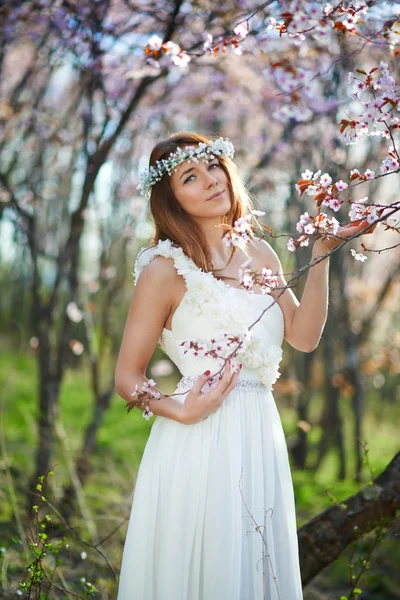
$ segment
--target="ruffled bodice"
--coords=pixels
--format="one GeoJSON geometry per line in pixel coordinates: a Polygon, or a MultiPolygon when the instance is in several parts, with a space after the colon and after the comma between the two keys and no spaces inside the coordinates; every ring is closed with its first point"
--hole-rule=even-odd
{"type": "Polygon", "coordinates": [[[282,311],[279,306],[270,295],[254,293],[228,285],[223,281],[216,279],[213,274],[202,270],[178,247],[174,246],[171,241],[167,239],[150,248],[141,249],[135,264],[134,275],[135,284],[143,268],[157,256],[173,259],[177,273],[185,278],[186,292],[172,318],[172,330],[164,329],[159,341],[162,348],[168,356],[175,364],[183,376],[198,376],[209,368],[212,374],[220,369],[222,361],[204,354],[208,353],[224,356],[231,352],[230,338],[239,336],[244,342],[236,360],[243,365],[239,379],[248,379],[260,381],[266,385],[272,385],[280,375],[278,369],[282,354],[281,347],[284,335],[284,323],[282,311]],[[246,334],[249,327],[267,307],[271,307],[264,313],[261,319],[251,330],[251,334],[246,334]],[[201,349],[190,348],[188,342],[196,342],[201,349]]]}

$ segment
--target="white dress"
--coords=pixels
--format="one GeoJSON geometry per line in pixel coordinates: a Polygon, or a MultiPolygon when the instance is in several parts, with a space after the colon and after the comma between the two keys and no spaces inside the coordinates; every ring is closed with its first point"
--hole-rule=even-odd
{"type": "MultiPolygon", "coordinates": [[[[139,255],[134,271],[135,281],[143,268],[156,256],[172,258],[178,273],[184,277],[187,290],[173,317],[172,331],[164,329],[159,343],[183,376],[174,393],[190,390],[198,376],[208,369],[214,374],[222,364],[214,358],[196,357],[181,344],[194,339],[205,344],[207,348],[226,347],[227,335],[242,335],[266,307],[273,305],[264,314],[237,360],[243,364],[239,381],[220,408],[198,423],[186,426],[166,417],[155,417],[138,472],[129,524],[123,554],[117,600],[302,600],[293,490],[286,443],[280,419],[272,393],[272,385],[279,376],[278,366],[281,358],[284,324],[282,311],[269,295],[254,294],[228,285],[198,268],[195,263],[167,239],[139,255]]],[[[183,404],[186,394],[174,397],[183,404]]]]}

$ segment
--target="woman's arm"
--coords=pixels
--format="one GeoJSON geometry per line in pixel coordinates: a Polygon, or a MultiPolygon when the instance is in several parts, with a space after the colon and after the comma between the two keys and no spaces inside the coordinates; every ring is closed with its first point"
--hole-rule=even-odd
{"type": "MultiPolygon", "coordinates": [[[[282,293],[282,289],[288,284],[282,273],[282,266],[278,256],[271,246],[263,240],[255,240],[258,256],[252,268],[259,270],[264,267],[271,269],[274,275],[278,273],[278,290],[271,292],[271,296],[275,298],[283,312],[284,320],[284,336],[287,342],[297,350],[305,352],[312,352],[318,344],[326,321],[328,301],[328,278],[329,258],[315,265],[309,270],[302,298],[300,303],[290,287],[282,293]]],[[[317,252],[318,247],[313,246],[317,252]]]]}
{"type": "MultiPolygon", "coordinates": [[[[126,401],[131,401],[135,399],[130,395],[138,384],[140,391],[143,383],[148,380],[145,375],[148,364],[153,354],[167,318],[173,305],[173,290],[178,276],[171,260],[163,257],[156,257],[144,268],[137,281],[128,314],[119,354],[115,370],[115,387],[118,394],[126,401]]],[[[180,422],[181,417],[182,405],[172,398],[161,398],[148,401],[148,406],[153,414],[163,416],[180,422]]]]}
{"type": "MultiPolygon", "coordinates": [[[[326,259],[314,265],[309,269],[306,282],[300,303],[296,300],[296,306],[294,310],[290,311],[291,317],[287,334],[286,339],[293,347],[304,352],[312,352],[318,345],[322,335],[325,325],[328,311],[329,289],[329,256],[326,259]]],[[[319,255],[326,254],[329,250],[324,250],[318,240],[314,244],[312,252],[312,261],[319,255]]]]}
{"type": "MultiPolygon", "coordinates": [[[[117,393],[128,402],[132,401],[131,393],[135,390],[136,383],[141,390],[143,382],[148,381],[144,375],[168,316],[174,306],[174,294],[179,277],[171,259],[157,257],[144,268],[138,279],[130,307],[115,371],[115,385],[117,393]]],[[[239,374],[239,370],[231,372],[230,365],[226,365],[219,383],[210,391],[203,393],[202,389],[211,374],[209,370],[200,376],[186,397],[183,405],[171,397],[156,399],[147,402],[147,406],[153,414],[172,419],[180,423],[189,425],[197,423],[219,408],[236,384],[239,374]]]]}
{"type": "MultiPolygon", "coordinates": [[[[312,352],[317,347],[325,326],[328,309],[328,288],[329,256],[323,260],[310,267],[300,304],[291,289],[287,288],[281,296],[281,290],[271,292],[271,296],[279,298],[278,303],[282,310],[285,322],[285,339],[294,349],[306,352],[312,352]]],[[[255,246],[262,256],[263,266],[272,269],[273,273],[280,273],[278,280],[279,287],[283,289],[287,284],[282,274],[282,265],[276,253],[265,240],[255,240],[255,246]]],[[[312,259],[325,254],[343,242],[343,239],[329,236],[317,239],[312,250],[312,259]]],[[[366,228],[367,221],[363,220],[355,224],[351,223],[338,228],[336,235],[342,238],[350,237],[366,228]]],[[[373,224],[364,234],[371,233],[375,228],[373,224]]]]}
{"type": "MultiPolygon", "coordinates": [[[[272,297],[279,298],[278,302],[284,315],[285,327],[285,338],[291,346],[298,350],[305,352],[311,352],[318,346],[326,321],[328,308],[329,256],[323,260],[310,267],[300,304],[290,287],[282,295],[280,290],[271,292],[272,297]]],[[[288,285],[282,273],[282,266],[276,253],[268,243],[263,240],[255,240],[255,246],[262,255],[263,266],[272,269],[274,274],[279,273],[278,280],[279,289],[288,285]]],[[[342,243],[342,239],[328,237],[316,239],[312,252],[312,259],[326,254],[335,247],[342,243]]],[[[336,235],[345,238],[353,235],[366,227],[366,220],[356,224],[351,223],[343,227],[339,227],[336,235]]]]}

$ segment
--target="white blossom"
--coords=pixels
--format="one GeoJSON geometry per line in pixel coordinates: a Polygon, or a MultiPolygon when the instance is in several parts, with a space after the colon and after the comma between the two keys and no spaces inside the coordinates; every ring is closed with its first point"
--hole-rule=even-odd
{"type": "Polygon", "coordinates": [[[322,187],[326,187],[332,183],[332,179],[330,175],[327,173],[326,173],[322,175],[320,179],[320,184],[322,187]]]}
{"type": "Polygon", "coordinates": [[[351,249],[351,253],[355,260],[357,260],[363,262],[368,259],[366,255],[361,253],[357,253],[354,249],[351,249]]]}
{"type": "Polygon", "coordinates": [[[246,26],[242,24],[238,24],[233,30],[235,34],[244,39],[248,34],[249,32],[246,26]]]}
{"type": "Polygon", "coordinates": [[[156,35],[152,35],[149,39],[147,44],[150,50],[155,51],[156,51],[160,50],[162,45],[162,38],[156,35]]]}

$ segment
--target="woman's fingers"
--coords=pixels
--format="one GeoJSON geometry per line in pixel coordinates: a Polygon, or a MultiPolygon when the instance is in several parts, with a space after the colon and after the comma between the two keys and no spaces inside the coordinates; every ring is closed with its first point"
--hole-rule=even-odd
{"type": "MultiPolygon", "coordinates": [[[[356,228],[360,230],[364,229],[367,225],[368,222],[367,219],[361,219],[363,220],[358,220],[351,223],[351,224],[356,226],[356,228]]],[[[363,235],[368,234],[373,232],[377,225],[376,221],[375,223],[370,224],[370,227],[363,232],[363,235]]]]}
{"type": "Polygon", "coordinates": [[[206,370],[203,374],[200,375],[195,383],[192,387],[191,391],[197,394],[200,394],[203,386],[207,382],[210,377],[210,370],[206,370]]]}
{"type": "MultiPolygon", "coordinates": [[[[335,235],[333,234],[326,234],[326,239],[333,242],[337,245],[341,243],[341,239],[345,239],[352,236],[356,233],[362,231],[366,227],[368,222],[365,218],[364,220],[356,221],[347,224],[338,228],[335,235]]],[[[376,222],[375,224],[371,224],[369,228],[363,231],[363,235],[374,232],[373,231],[376,227],[376,222]]]]}
{"type": "Polygon", "coordinates": [[[223,400],[230,393],[235,386],[239,376],[242,365],[240,365],[238,370],[233,373],[227,386],[223,392],[223,400]]]}
{"type": "Polygon", "coordinates": [[[213,390],[218,396],[223,394],[229,385],[231,378],[231,370],[230,372],[231,365],[231,361],[229,360],[225,365],[222,377],[217,385],[213,390]]]}
{"type": "MultiPolygon", "coordinates": [[[[361,231],[364,229],[368,226],[368,222],[367,219],[363,219],[355,221],[354,221],[347,224],[340,228],[338,228],[346,231],[349,235],[351,230],[355,230],[352,232],[361,231]]],[[[376,227],[377,223],[371,223],[369,226],[363,233],[371,233],[376,227]]]]}
{"type": "Polygon", "coordinates": [[[224,369],[222,377],[217,385],[210,393],[218,403],[220,400],[222,404],[222,402],[234,386],[235,385],[240,372],[240,369],[236,372],[231,373],[230,368],[230,361],[228,361],[224,369]]]}

